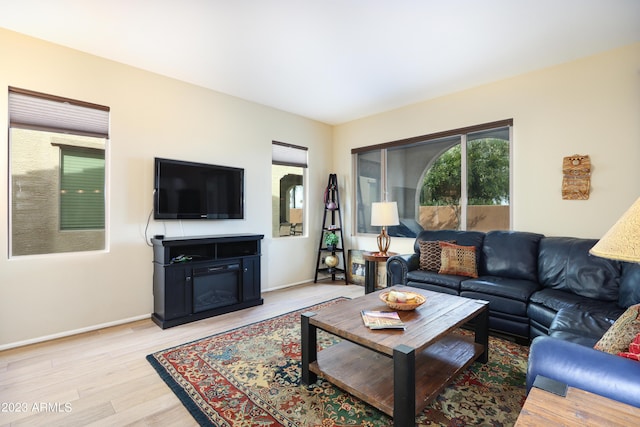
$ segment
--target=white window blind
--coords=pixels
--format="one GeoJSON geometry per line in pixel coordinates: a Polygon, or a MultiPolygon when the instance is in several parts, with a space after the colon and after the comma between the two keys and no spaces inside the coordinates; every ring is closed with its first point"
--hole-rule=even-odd
{"type": "Polygon", "coordinates": [[[9,92],[9,115],[10,127],[57,132],[108,138],[109,130],[109,107],[39,93],[10,87],[9,92]]]}
{"type": "Polygon", "coordinates": [[[285,143],[273,141],[272,146],[272,164],[290,166],[307,167],[307,158],[308,148],[285,143]]]}

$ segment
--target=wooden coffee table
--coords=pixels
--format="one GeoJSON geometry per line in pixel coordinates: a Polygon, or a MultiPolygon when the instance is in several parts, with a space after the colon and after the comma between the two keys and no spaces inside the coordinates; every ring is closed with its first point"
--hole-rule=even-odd
{"type": "Polygon", "coordinates": [[[395,426],[414,425],[416,416],[463,370],[476,360],[486,363],[488,359],[488,302],[466,298],[409,287],[393,286],[397,290],[409,290],[420,293],[427,298],[425,303],[413,311],[397,311],[406,326],[406,330],[371,330],[364,326],[360,310],[390,310],[379,298],[380,291],[334,305],[316,312],[306,312],[301,315],[302,379],[303,384],[313,384],[319,375],[346,391],[393,417],[395,426]],[[317,328],[342,338],[341,342],[318,352],[317,347],[317,328]],[[474,318],[475,337],[452,334],[454,330],[474,318]]]}

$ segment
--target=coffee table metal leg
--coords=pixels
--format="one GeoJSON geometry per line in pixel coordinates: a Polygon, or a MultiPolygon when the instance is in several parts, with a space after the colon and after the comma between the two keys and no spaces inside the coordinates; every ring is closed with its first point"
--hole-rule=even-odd
{"type": "Polygon", "coordinates": [[[394,407],[393,414],[394,426],[399,427],[415,426],[416,401],[415,358],[415,349],[405,345],[400,345],[394,348],[393,355],[394,395],[394,407]]]}
{"type": "Polygon", "coordinates": [[[489,305],[487,302],[484,309],[476,318],[475,342],[484,346],[484,352],[477,360],[483,363],[487,363],[489,354],[489,305]]]}
{"type": "Polygon", "coordinates": [[[315,315],[315,312],[306,312],[301,314],[301,353],[302,371],[301,380],[303,384],[308,385],[316,382],[317,378],[317,375],[309,370],[309,365],[317,360],[317,330],[316,326],[310,324],[309,319],[315,315]]]}

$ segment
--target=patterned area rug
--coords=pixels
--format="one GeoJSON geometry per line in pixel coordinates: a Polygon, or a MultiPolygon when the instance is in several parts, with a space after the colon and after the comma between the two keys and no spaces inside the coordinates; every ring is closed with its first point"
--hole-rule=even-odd
{"type": "MultiPolygon", "coordinates": [[[[338,299],[151,354],[147,359],[195,418],[202,426],[361,426],[376,427],[394,425],[390,417],[320,378],[316,383],[308,387],[301,384],[300,313],[337,303],[338,299]]],[[[417,426],[509,426],[514,424],[524,401],[526,368],[528,348],[490,336],[490,355],[488,364],[474,363],[437,397],[416,419],[417,426]]],[[[338,338],[318,330],[318,344],[323,348],[336,343],[338,338]]]]}

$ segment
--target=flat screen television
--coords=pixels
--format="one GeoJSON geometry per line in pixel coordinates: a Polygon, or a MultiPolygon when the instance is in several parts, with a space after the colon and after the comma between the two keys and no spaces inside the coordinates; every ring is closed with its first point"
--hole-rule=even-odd
{"type": "Polygon", "coordinates": [[[154,219],[244,219],[244,169],[240,168],[184,161],[159,158],[155,158],[154,195],[154,219]]]}

